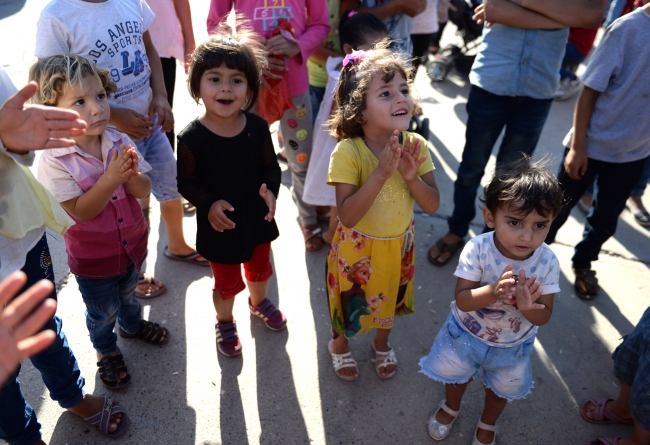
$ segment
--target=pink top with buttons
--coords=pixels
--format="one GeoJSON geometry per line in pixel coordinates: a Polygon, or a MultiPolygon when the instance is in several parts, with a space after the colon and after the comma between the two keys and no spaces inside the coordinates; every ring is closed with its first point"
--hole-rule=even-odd
{"type": "MultiPolygon", "coordinates": [[[[81,221],[71,215],[76,224],[65,233],[65,240],[69,266],[72,273],[79,276],[98,279],[114,277],[126,273],[129,260],[139,270],[146,256],[148,236],[147,224],[138,202],[130,193],[126,184],[117,187],[109,203],[99,215],[89,221],[81,221]]],[[[52,194],[60,202],[64,202],[82,195],[92,187],[106,170],[114,150],[119,150],[120,144],[136,146],[126,135],[109,127],[101,137],[101,146],[103,162],[76,146],[45,151],[40,159],[38,169],[38,179],[52,194]]],[[[152,169],[139,153],[139,172],[146,173],[152,169]]]]}

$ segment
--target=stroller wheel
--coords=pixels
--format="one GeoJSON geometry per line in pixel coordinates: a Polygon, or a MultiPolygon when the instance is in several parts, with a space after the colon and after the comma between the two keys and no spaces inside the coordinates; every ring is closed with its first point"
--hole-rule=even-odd
{"type": "Polygon", "coordinates": [[[431,80],[435,82],[439,82],[443,81],[446,77],[448,73],[449,69],[449,64],[442,60],[434,59],[427,62],[426,66],[428,75],[431,80]]]}

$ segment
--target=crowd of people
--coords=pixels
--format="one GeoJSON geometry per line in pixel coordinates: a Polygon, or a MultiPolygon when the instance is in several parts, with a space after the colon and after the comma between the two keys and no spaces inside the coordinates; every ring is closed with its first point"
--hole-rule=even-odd
{"type": "MultiPolygon", "coordinates": [[[[428,434],[438,442],[450,434],[468,384],[480,374],[485,390],[485,403],[472,440],[473,445],[497,443],[497,422],[508,401],[526,397],[533,387],[530,357],[538,328],[550,321],[560,279],[559,260],[550,247],[573,207],[592,194],[584,232],[572,259],[577,296],[593,299],[600,289],[593,266],[604,242],[615,234],[618,217],[628,205],[639,224],[650,225],[650,218],[640,199],[650,171],[650,130],[638,122],[647,106],[650,51],[650,3],[614,1],[607,9],[600,0],[485,0],[473,10],[473,19],[485,28],[471,72],[464,148],[452,196],[440,196],[428,139],[408,130],[419,108],[412,83],[418,67],[436,53],[447,14],[459,6],[448,0],[285,0],[278,2],[211,0],[207,24],[209,40],[195,43],[188,0],[51,0],[40,15],[29,84],[18,91],[0,69],[0,167],[10,187],[0,197],[5,217],[0,228],[0,397],[0,437],[10,444],[43,444],[35,410],[24,400],[19,383],[20,361],[30,356],[54,400],[110,437],[121,437],[129,427],[129,416],[113,397],[85,394],[82,374],[55,312],[54,274],[45,229],[64,234],[69,266],[86,307],[86,322],[102,384],[111,391],[127,387],[132,377],[117,343],[116,322],[120,336],[159,346],[174,340],[163,325],[143,319],[140,300],[154,298],[168,290],[161,280],[145,274],[150,193],[158,200],[167,235],[166,258],[212,269],[217,352],[231,358],[244,353],[233,315],[235,297],[247,288],[249,310],[271,330],[285,329],[288,317],[266,296],[272,274],[271,245],[279,236],[275,215],[283,162],[287,163],[306,250],[316,251],[328,244],[326,286],[332,336],[327,346],[335,374],[344,381],[355,381],[360,373],[347,340],[375,330],[372,361],[378,378],[389,379],[398,372],[398,359],[388,340],[396,318],[414,313],[415,202],[427,215],[438,211],[441,199],[454,199],[448,232],[429,249],[428,260],[437,267],[446,266],[462,248],[454,275],[457,279],[451,311],[420,365],[422,373],[445,386],[445,397],[428,423],[428,434]],[[543,162],[531,160],[554,99],[568,98],[580,89],[572,128],[563,142],[566,150],[557,176],[543,162]],[[172,106],[177,62],[186,68],[190,96],[205,109],[176,136],[172,106]],[[467,242],[479,185],[495,143],[503,132],[494,173],[481,198],[485,230],[467,242]],[[183,213],[196,210],[196,249],[186,242],[182,228],[183,213]],[[574,71],[589,53],[607,12],[608,25],[580,80],[574,71]],[[278,121],[282,150],[278,154],[268,125],[278,121]],[[42,150],[36,179],[30,171],[35,150],[42,150]],[[330,223],[322,233],[318,221],[330,223]]],[[[586,422],[633,425],[629,438],[597,438],[592,444],[650,445],[650,307],[613,354],[615,375],[623,383],[617,399],[590,399],[580,408],[586,422]]]]}

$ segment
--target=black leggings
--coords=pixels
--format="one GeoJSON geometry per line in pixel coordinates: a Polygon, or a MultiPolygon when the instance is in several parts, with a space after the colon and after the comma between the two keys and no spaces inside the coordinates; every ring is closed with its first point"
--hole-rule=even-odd
{"type": "MultiPolygon", "coordinates": [[[[169,105],[173,108],[173,99],[175,86],[176,74],[176,58],[164,58],[160,57],[164,80],[165,87],[167,92],[169,105]]],[[[175,145],[176,139],[173,127],[169,132],[166,133],[173,151],[175,149],[175,145]]]]}

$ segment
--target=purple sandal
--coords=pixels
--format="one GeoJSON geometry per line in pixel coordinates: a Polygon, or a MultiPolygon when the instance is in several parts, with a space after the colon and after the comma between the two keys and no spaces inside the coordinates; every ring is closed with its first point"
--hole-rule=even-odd
{"type": "Polygon", "coordinates": [[[252,315],[254,315],[263,320],[267,327],[272,330],[278,331],[284,329],[287,323],[287,320],[283,313],[267,298],[262,303],[260,306],[253,306],[249,297],[248,301],[249,309],[252,315]]]}
{"type": "Polygon", "coordinates": [[[98,427],[100,433],[105,436],[113,438],[116,438],[124,434],[129,424],[128,418],[126,414],[119,404],[113,407],[113,398],[104,396],[104,404],[102,410],[94,415],[84,418],[84,420],[90,424],[98,427]],[[110,417],[116,414],[122,414],[120,423],[115,431],[109,433],[108,429],[110,424],[110,417]]]}
{"type": "Polygon", "coordinates": [[[224,355],[230,357],[236,356],[242,354],[242,347],[238,335],[235,321],[231,322],[220,322],[217,320],[215,324],[215,332],[217,344],[217,350],[224,355]]]}

